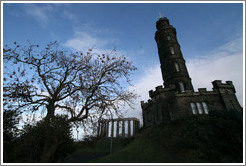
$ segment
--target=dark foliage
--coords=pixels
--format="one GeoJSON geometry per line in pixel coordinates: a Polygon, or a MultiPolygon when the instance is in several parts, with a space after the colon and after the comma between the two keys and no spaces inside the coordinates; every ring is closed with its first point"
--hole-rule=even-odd
{"type": "Polygon", "coordinates": [[[96,143],[99,141],[99,138],[94,136],[88,135],[87,134],[84,138],[83,143],[82,141],[83,144],[88,146],[92,148],[92,149],[96,149],[95,148],[96,143]]]}
{"type": "Polygon", "coordinates": [[[18,130],[17,126],[19,118],[19,114],[16,111],[12,110],[4,110],[3,113],[3,142],[4,150],[3,161],[6,162],[13,159],[11,158],[13,157],[12,152],[14,148],[13,143],[17,137],[18,135],[19,130],[18,130]]]}
{"type": "MultiPolygon", "coordinates": [[[[38,122],[35,126],[30,125],[26,125],[23,129],[21,136],[15,139],[15,141],[11,142],[15,147],[9,152],[12,156],[11,160],[5,162],[24,163],[30,163],[41,162],[41,160],[45,144],[45,141],[49,140],[49,145],[51,146],[56,145],[53,153],[48,162],[62,162],[65,157],[74,150],[73,145],[73,141],[71,135],[71,126],[64,123],[67,117],[56,116],[56,121],[52,121],[49,125],[43,120],[38,122]]],[[[48,153],[50,152],[45,152],[48,153]]]]}

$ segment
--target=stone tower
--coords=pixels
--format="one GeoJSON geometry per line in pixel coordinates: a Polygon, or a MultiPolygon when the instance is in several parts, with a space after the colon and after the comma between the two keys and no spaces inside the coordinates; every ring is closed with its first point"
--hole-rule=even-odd
{"type": "Polygon", "coordinates": [[[243,109],[237,99],[236,95],[236,91],[232,81],[227,81],[223,84],[221,80],[216,80],[212,82],[213,86],[213,90],[208,92],[206,88],[198,88],[198,91],[194,91],[188,71],[177,40],[175,28],[169,24],[169,20],[166,18],[160,18],[156,23],[157,30],[155,34],[155,39],[157,43],[162,75],[164,83],[164,86],[158,86],[153,90],[148,91],[150,99],[147,102],[141,101],[141,105],[143,114],[143,123],[144,127],[150,126],[171,120],[180,119],[191,116],[197,116],[219,111],[220,113],[233,112],[241,121],[243,118],[243,109]]]}
{"type": "Polygon", "coordinates": [[[155,39],[157,43],[159,56],[161,67],[162,77],[164,82],[164,86],[166,87],[175,86],[178,91],[179,89],[179,92],[184,92],[188,90],[194,91],[193,86],[191,82],[191,78],[189,76],[185,62],[184,58],[183,58],[179,43],[178,43],[176,34],[176,30],[173,26],[169,24],[169,20],[165,17],[160,19],[156,22],[156,26],[157,30],[155,34],[155,39]]]}

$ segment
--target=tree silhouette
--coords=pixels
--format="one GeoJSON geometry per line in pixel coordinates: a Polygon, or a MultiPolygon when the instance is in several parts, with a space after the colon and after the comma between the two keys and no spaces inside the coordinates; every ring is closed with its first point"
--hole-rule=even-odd
{"type": "MultiPolygon", "coordinates": [[[[51,42],[43,49],[39,48],[39,45],[35,45],[31,44],[27,46],[23,47],[19,45],[15,42],[12,48],[6,45],[3,50],[3,59],[5,64],[4,68],[3,99],[9,103],[4,106],[6,108],[11,105],[16,110],[21,113],[30,111],[35,112],[45,111],[45,124],[48,126],[57,121],[57,115],[67,115],[65,123],[69,124],[88,121],[88,119],[99,118],[104,115],[110,114],[114,113],[118,115],[120,114],[119,108],[121,104],[126,103],[131,105],[136,95],[133,91],[128,91],[126,84],[130,84],[130,73],[137,68],[123,56],[118,56],[115,50],[107,54],[96,54],[90,48],[86,54],[79,52],[73,52],[69,53],[59,49],[57,42],[51,42]]],[[[44,154],[41,161],[46,163],[49,156],[48,151],[53,147],[55,139],[50,138],[46,142],[43,150],[44,154]]]]}
{"type": "Polygon", "coordinates": [[[3,110],[3,133],[2,131],[3,137],[3,162],[5,162],[12,161],[14,157],[13,157],[14,143],[19,134],[19,131],[17,125],[19,121],[19,115],[15,110],[11,110],[11,108],[3,110]]]}

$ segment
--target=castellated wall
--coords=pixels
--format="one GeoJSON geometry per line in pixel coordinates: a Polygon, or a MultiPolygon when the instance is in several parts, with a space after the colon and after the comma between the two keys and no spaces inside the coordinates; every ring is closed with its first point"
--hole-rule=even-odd
{"type": "Polygon", "coordinates": [[[149,93],[150,98],[147,103],[141,102],[141,106],[143,111],[143,117],[144,127],[150,126],[157,123],[157,124],[166,121],[183,118],[188,116],[195,115],[210,114],[208,113],[214,110],[217,111],[229,111],[231,110],[242,111],[242,108],[239,103],[237,99],[235,94],[236,92],[232,82],[227,80],[226,83],[222,83],[219,79],[212,82],[213,86],[213,91],[207,91],[206,88],[201,88],[196,92],[191,90],[187,90],[182,93],[178,92],[175,87],[164,88],[161,86],[156,87],[155,91],[151,90],[149,93]]]}

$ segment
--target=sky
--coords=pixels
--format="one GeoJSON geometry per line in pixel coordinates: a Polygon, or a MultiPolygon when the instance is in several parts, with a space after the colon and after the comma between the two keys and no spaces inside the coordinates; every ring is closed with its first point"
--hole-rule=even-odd
{"type": "Polygon", "coordinates": [[[135,109],[126,108],[127,110],[126,117],[133,117],[142,118],[142,114],[140,105],[140,101],[145,101],[149,100],[148,91],[155,89],[155,87],[163,84],[161,73],[157,47],[154,37],[156,30],[155,25],[160,16],[168,18],[171,25],[175,26],[177,33],[177,38],[189,72],[195,91],[199,88],[207,88],[207,90],[212,90],[212,86],[211,82],[215,80],[222,80],[222,82],[229,80],[233,81],[236,88],[236,94],[241,105],[243,105],[243,71],[244,67],[243,48],[243,3],[154,3],[150,2],[146,3],[66,3],[3,3],[3,44],[12,45],[15,41],[23,46],[29,41],[34,44],[45,45],[51,41],[58,41],[64,49],[75,50],[85,52],[92,47],[100,51],[109,51],[115,48],[121,54],[127,57],[139,69],[132,74],[132,81],[133,87],[140,97],[136,100],[135,109]]]}

